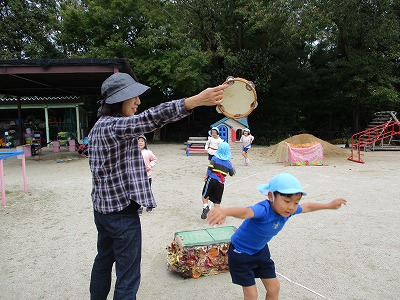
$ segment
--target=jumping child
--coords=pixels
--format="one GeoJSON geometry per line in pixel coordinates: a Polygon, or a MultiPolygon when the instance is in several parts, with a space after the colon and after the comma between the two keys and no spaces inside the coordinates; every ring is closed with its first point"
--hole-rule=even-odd
{"type": "Polygon", "coordinates": [[[203,201],[203,210],[201,215],[201,219],[207,219],[207,214],[210,210],[208,200],[214,203],[214,207],[219,207],[221,202],[224,189],[225,178],[228,174],[232,177],[236,172],[232,165],[230,161],[231,157],[231,153],[229,144],[225,142],[219,143],[219,147],[215,154],[212,158],[208,167],[204,185],[202,193],[203,201]]]}
{"type": "Polygon", "coordinates": [[[258,190],[264,195],[269,198],[252,206],[248,207],[242,207],[222,208],[217,206],[208,213],[208,220],[211,225],[218,224],[222,224],[228,216],[244,219],[243,222],[232,236],[229,250],[228,251],[228,264],[233,284],[241,285],[243,290],[244,298],[248,300],[258,299],[258,293],[255,278],[260,278],[266,290],[266,295],[265,299],[272,300],[278,299],[280,284],[276,276],[275,265],[271,258],[268,243],[274,236],[278,234],[285,224],[293,215],[325,209],[337,209],[348,202],[345,199],[339,198],[327,203],[306,203],[299,205],[301,198],[306,195],[301,186],[300,182],[292,175],[288,173],[282,173],[273,177],[268,184],[262,184],[258,186],[258,190]]]}

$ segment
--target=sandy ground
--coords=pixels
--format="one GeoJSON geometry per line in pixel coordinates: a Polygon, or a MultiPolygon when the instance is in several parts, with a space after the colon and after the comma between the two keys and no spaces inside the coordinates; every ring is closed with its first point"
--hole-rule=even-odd
{"type": "MultiPolygon", "coordinates": [[[[325,160],[326,166],[292,167],[277,163],[268,148],[254,146],[250,152],[251,166],[245,166],[238,151],[234,152],[233,162],[237,170],[237,175],[227,180],[222,206],[248,206],[264,199],[256,189],[258,184],[267,182],[269,178],[282,171],[289,172],[298,177],[308,194],[302,201],[328,201],[337,197],[348,198],[348,205],[336,211],[321,211],[294,217],[269,244],[281,283],[281,299],[399,299],[400,289],[399,184],[400,152],[363,152],[364,165],[346,160],[349,154],[325,160]]],[[[96,252],[96,231],[93,220],[90,195],[91,181],[87,159],[65,150],[57,154],[44,150],[39,161],[27,157],[28,193],[23,193],[21,161],[15,158],[5,159],[4,164],[7,205],[0,208],[0,299],[89,299],[89,282],[92,262],[96,252]]],[[[149,144],[159,159],[154,171],[153,188],[159,207],[152,213],[145,213],[141,216],[143,233],[142,281],[137,299],[242,299],[241,287],[231,284],[229,272],[196,279],[184,279],[167,268],[166,246],[172,242],[175,232],[209,227],[201,218],[201,192],[207,161],[205,154],[186,157],[181,144],[149,144]]],[[[229,218],[224,225],[240,226],[241,220],[229,218]]],[[[259,281],[259,299],[264,299],[264,290],[259,281]]]]}

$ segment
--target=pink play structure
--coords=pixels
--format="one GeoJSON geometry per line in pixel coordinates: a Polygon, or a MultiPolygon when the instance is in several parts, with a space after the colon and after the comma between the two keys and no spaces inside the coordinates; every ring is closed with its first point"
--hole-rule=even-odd
{"type": "Polygon", "coordinates": [[[324,150],[322,144],[320,143],[293,144],[291,144],[286,142],[282,142],[278,144],[278,148],[276,154],[276,161],[286,163],[292,166],[310,166],[323,165],[324,154],[324,150]]]}
{"type": "Polygon", "coordinates": [[[3,160],[4,160],[11,157],[17,156],[21,156],[21,160],[22,166],[23,176],[24,192],[28,192],[27,183],[26,169],[25,162],[25,152],[23,151],[16,151],[14,152],[0,152],[0,181],[2,196],[2,205],[4,206],[6,205],[5,184],[4,175],[3,164],[3,160]]]}

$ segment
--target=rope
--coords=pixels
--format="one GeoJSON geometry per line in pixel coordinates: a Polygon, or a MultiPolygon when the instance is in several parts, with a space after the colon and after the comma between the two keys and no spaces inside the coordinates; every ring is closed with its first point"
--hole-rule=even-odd
{"type": "Polygon", "coordinates": [[[256,173],[246,177],[240,179],[233,182],[231,182],[228,184],[224,186],[227,187],[238,182],[249,178],[257,175],[269,172],[270,171],[266,171],[262,172],[256,173]]]}
{"type": "Polygon", "coordinates": [[[285,276],[277,272],[276,273],[276,274],[287,280],[289,282],[299,286],[306,290],[307,290],[315,294],[316,295],[317,295],[324,299],[328,299],[328,298],[309,288],[301,284],[296,282],[285,276]]]}

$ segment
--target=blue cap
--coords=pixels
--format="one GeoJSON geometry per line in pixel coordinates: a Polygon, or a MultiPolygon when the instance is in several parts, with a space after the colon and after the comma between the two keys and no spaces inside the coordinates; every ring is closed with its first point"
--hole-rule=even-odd
{"type": "Polygon", "coordinates": [[[216,131],[219,135],[219,128],[217,127],[213,127],[212,126],[211,131],[213,130],[217,130],[216,131]]]}
{"type": "Polygon", "coordinates": [[[228,143],[227,142],[223,142],[218,145],[218,149],[214,155],[215,156],[220,159],[223,160],[230,160],[232,155],[231,154],[230,147],[228,143]]]}
{"type": "Polygon", "coordinates": [[[264,195],[268,196],[268,192],[278,192],[284,194],[291,194],[302,193],[304,196],[308,194],[304,192],[300,183],[297,178],[292,175],[288,173],[280,173],[272,178],[268,184],[262,184],[258,185],[257,189],[264,195]]]}

